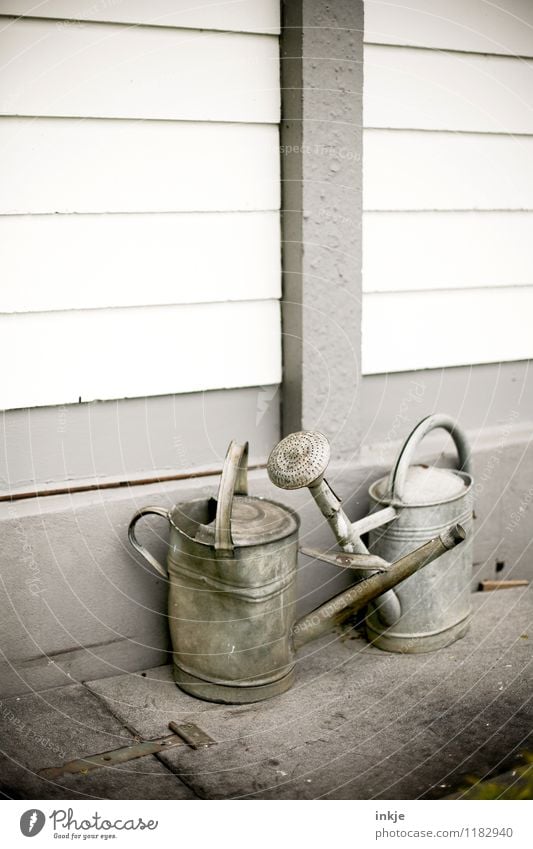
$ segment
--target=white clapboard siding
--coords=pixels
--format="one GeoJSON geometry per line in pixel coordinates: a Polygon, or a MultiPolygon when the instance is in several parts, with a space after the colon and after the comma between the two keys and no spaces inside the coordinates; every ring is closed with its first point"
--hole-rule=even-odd
{"type": "Polygon", "coordinates": [[[275,0],[96,0],[0,0],[0,185],[0,349],[5,362],[12,362],[9,376],[0,382],[1,409],[189,392],[277,383],[281,377],[280,269],[279,68],[279,3],[275,0]]]}
{"type": "Polygon", "coordinates": [[[417,131],[399,131],[366,129],[365,134],[364,179],[364,207],[369,210],[456,209],[533,209],[533,137],[496,135],[440,133],[417,131]]]}
{"type": "Polygon", "coordinates": [[[6,118],[0,118],[0,213],[97,212],[144,212],[278,209],[280,196],[278,126],[147,121],[6,118]]]}
{"type": "Polygon", "coordinates": [[[533,56],[533,3],[528,0],[444,0],[365,0],[365,38],[366,42],[408,45],[459,50],[473,52],[509,54],[533,56]]]}
{"type": "Polygon", "coordinates": [[[528,0],[384,0],[365,0],[365,24],[363,280],[363,372],[377,373],[526,359],[533,355],[533,96],[533,52],[533,3],[528,0]]]}
{"type": "Polygon", "coordinates": [[[0,288],[0,312],[17,312],[163,304],[179,304],[245,300],[262,300],[280,297],[280,245],[279,212],[255,212],[251,213],[183,213],[173,214],[0,216],[2,284],[0,288]]]}
{"type": "Polygon", "coordinates": [[[372,127],[411,128],[506,133],[533,133],[533,60],[412,49],[399,47],[367,45],[365,49],[365,65],[364,126],[372,127]]]}
{"type": "Polygon", "coordinates": [[[0,0],[0,13],[7,15],[22,15],[58,19],[66,19],[65,26],[76,27],[76,21],[98,21],[150,25],[165,27],[187,27],[242,32],[279,33],[280,13],[279,0],[124,0],[38,0],[0,0]]]}
{"type": "Polygon", "coordinates": [[[32,313],[0,316],[0,355],[4,363],[9,363],[0,382],[0,407],[11,408],[77,402],[81,396],[82,401],[197,391],[199,387],[224,388],[278,383],[281,377],[279,301],[259,301],[236,304],[219,304],[47,313],[32,313]]]}
{"type": "Polygon", "coordinates": [[[81,27],[58,27],[56,22],[47,20],[3,19],[0,31],[0,53],[2,68],[0,79],[0,115],[61,116],[255,122],[279,122],[279,40],[273,36],[125,26],[105,24],[86,24],[81,27]]]}
{"type": "Polygon", "coordinates": [[[363,315],[363,373],[381,373],[482,363],[528,359],[533,357],[533,335],[531,331],[533,311],[533,287],[509,289],[469,289],[452,291],[370,294],[365,295],[363,315]]]}
{"type": "Polygon", "coordinates": [[[410,212],[384,213],[366,212],[363,221],[363,286],[365,292],[469,288],[473,287],[533,285],[533,212],[410,212]]]}

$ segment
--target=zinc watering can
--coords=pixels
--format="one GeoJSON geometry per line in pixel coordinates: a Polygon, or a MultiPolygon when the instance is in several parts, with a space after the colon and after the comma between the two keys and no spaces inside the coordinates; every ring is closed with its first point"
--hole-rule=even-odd
{"type": "Polygon", "coordinates": [[[394,561],[415,545],[420,545],[440,533],[452,523],[460,523],[469,538],[460,548],[445,555],[426,569],[404,582],[394,591],[401,614],[391,618],[378,602],[370,604],[366,622],[368,638],[378,647],[389,651],[415,653],[432,651],[448,645],[463,636],[468,629],[471,613],[470,599],[473,563],[472,542],[473,507],[473,481],[471,471],[470,450],[466,436],[454,419],[442,414],[435,414],[424,419],[416,426],[403,445],[389,475],[375,482],[369,489],[371,509],[380,512],[384,508],[393,508],[397,515],[393,522],[382,528],[373,528],[369,535],[369,549],[373,554],[394,561]],[[415,453],[422,439],[437,427],[450,432],[458,453],[458,469],[451,469],[413,465],[415,453]]]}
{"type": "MultiPolygon", "coordinates": [[[[391,565],[375,555],[344,555],[342,565],[368,577],[296,622],[295,612],[299,517],[293,510],[274,501],[247,495],[247,445],[231,443],[225,460],[217,497],[200,498],[178,504],[168,510],[148,506],[136,512],[129,526],[129,540],[137,552],[169,582],[168,613],[173,652],[174,679],[179,687],[189,694],[208,701],[239,704],[259,701],[286,691],[293,682],[297,648],[342,622],[352,613],[461,542],[466,537],[461,526],[454,526],[391,565]],[[170,539],[166,568],[137,541],[134,530],[140,518],[148,514],[162,515],[170,524],[170,539]]],[[[269,473],[283,475],[283,457],[278,453],[278,461],[271,457],[269,473]]],[[[309,466],[319,466],[322,458],[309,456],[309,466]]]]}

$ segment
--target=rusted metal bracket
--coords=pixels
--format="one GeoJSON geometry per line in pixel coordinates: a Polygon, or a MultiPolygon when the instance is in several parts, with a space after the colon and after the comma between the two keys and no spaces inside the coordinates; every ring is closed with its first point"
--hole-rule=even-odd
{"type": "Polygon", "coordinates": [[[46,768],[39,771],[39,776],[50,779],[54,779],[69,774],[86,774],[91,771],[107,766],[113,766],[179,746],[187,745],[194,749],[206,748],[217,743],[211,737],[195,725],[191,723],[179,724],[172,721],[168,727],[175,733],[165,737],[134,743],[128,746],[70,761],[60,766],[46,768]]]}
{"type": "Polygon", "coordinates": [[[327,563],[333,565],[357,571],[369,572],[367,571],[386,572],[390,569],[390,564],[378,556],[370,554],[357,554],[342,552],[335,552],[331,553],[325,552],[312,548],[303,546],[298,549],[302,554],[327,563]]]}
{"type": "Polygon", "coordinates": [[[193,723],[178,724],[172,721],[169,724],[169,728],[182,738],[191,748],[196,749],[206,748],[215,744],[215,741],[201,729],[193,723]]]}

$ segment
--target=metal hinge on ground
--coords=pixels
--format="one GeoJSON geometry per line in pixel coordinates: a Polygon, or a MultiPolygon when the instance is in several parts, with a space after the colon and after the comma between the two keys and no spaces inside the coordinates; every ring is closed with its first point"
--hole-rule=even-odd
{"type": "Polygon", "coordinates": [[[151,754],[156,754],[170,748],[186,745],[194,749],[206,748],[215,744],[214,740],[201,729],[192,723],[180,724],[170,721],[169,728],[174,734],[161,738],[134,743],[128,746],[70,761],[60,766],[46,768],[39,771],[39,776],[44,778],[53,779],[69,774],[85,774],[91,771],[107,766],[113,766],[151,754]]]}

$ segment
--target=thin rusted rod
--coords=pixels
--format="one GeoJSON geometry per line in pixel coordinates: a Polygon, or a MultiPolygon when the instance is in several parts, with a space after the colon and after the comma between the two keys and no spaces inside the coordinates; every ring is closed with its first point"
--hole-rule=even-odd
{"type": "MultiPolygon", "coordinates": [[[[220,476],[223,467],[218,468],[158,477],[135,480],[128,480],[96,484],[92,484],[16,493],[0,495],[0,502],[23,500],[55,495],[66,495],[76,493],[139,486],[214,476],[220,476]]],[[[248,465],[248,470],[260,470],[266,468],[266,464],[248,465]]]]}

